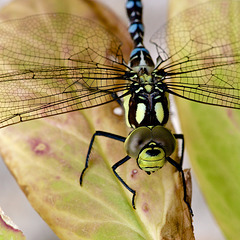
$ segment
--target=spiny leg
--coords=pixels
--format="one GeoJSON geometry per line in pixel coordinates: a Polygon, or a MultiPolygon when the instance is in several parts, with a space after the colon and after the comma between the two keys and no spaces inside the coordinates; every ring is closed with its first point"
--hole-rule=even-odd
{"type": "Polygon", "coordinates": [[[133,194],[132,201],[132,205],[134,209],[136,209],[135,206],[135,201],[136,191],[129,187],[125,182],[118,174],[116,171],[116,169],[130,159],[130,158],[131,157],[127,156],[125,157],[121,160],[116,163],[112,166],[112,169],[115,175],[118,179],[124,186],[126,188],[133,194]]]}
{"type": "Polygon", "coordinates": [[[191,215],[193,216],[193,212],[189,203],[188,204],[186,197],[187,199],[186,184],[184,174],[183,169],[182,171],[182,166],[173,160],[172,158],[168,157],[167,156],[167,161],[175,167],[176,167],[177,170],[181,173],[182,177],[183,186],[184,194],[184,201],[187,205],[189,209],[191,215]]]}
{"type": "Polygon", "coordinates": [[[181,153],[180,161],[180,165],[181,167],[183,163],[184,149],[184,138],[183,134],[174,134],[174,136],[177,140],[178,139],[182,140],[181,153]]]}
{"type": "Polygon", "coordinates": [[[88,167],[89,158],[91,153],[94,142],[96,136],[102,136],[119,141],[124,142],[126,138],[121,136],[106,132],[102,131],[96,131],[93,135],[89,145],[88,152],[86,157],[85,166],[80,176],[80,185],[82,185],[83,177],[84,173],[88,167]]]}
{"type": "MultiPolygon", "coordinates": [[[[184,196],[184,201],[187,205],[192,216],[193,216],[193,212],[191,208],[189,203],[187,202],[186,197],[186,185],[185,180],[184,173],[182,169],[183,162],[184,150],[185,144],[184,139],[184,135],[182,134],[174,134],[174,136],[176,139],[180,139],[182,142],[181,147],[181,151],[180,162],[179,166],[181,170],[180,171],[178,167],[171,163],[171,164],[175,166],[180,173],[181,171],[181,173],[183,180],[184,196]]],[[[172,161],[174,161],[176,163],[173,159],[172,161]]]]}

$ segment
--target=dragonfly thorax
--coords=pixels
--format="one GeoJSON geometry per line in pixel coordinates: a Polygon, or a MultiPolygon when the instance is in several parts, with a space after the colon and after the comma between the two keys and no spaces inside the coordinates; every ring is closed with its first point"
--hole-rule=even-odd
{"type": "Polygon", "coordinates": [[[169,115],[169,111],[168,107],[169,107],[168,99],[165,92],[162,88],[162,84],[156,84],[152,83],[152,77],[148,75],[143,75],[138,78],[138,82],[133,83],[130,88],[130,94],[124,97],[124,104],[123,104],[125,111],[125,119],[128,126],[132,128],[136,128],[142,126],[151,126],[164,125],[168,121],[169,115]]]}
{"type": "Polygon", "coordinates": [[[131,68],[131,75],[128,77],[133,83],[130,88],[129,95],[124,97],[124,101],[125,117],[127,125],[132,128],[136,128],[140,126],[149,126],[164,125],[168,120],[169,115],[168,104],[168,100],[165,94],[164,88],[164,84],[159,80],[154,71],[154,64],[150,55],[147,49],[140,43],[132,52],[130,56],[130,60],[129,65],[131,68]]]}

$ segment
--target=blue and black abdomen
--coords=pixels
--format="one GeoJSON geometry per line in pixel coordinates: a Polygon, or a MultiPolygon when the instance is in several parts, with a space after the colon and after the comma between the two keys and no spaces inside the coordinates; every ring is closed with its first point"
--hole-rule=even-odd
{"type": "Polygon", "coordinates": [[[130,25],[128,30],[133,40],[134,44],[134,48],[130,55],[130,59],[129,66],[134,70],[137,72],[143,68],[145,68],[148,73],[152,71],[154,68],[154,64],[151,57],[149,52],[148,51],[144,46],[143,42],[144,32],[144,27],[142,21],[142,5],[141,1],[137,0],[128,0],[126,4],[127,14],[129,18],[130,24],[130,25]]]}
{"type": "Polygon", "coordinates": [[[126,4],[127,14],[130,22],[129,31],[134,42],[134,45],[137,46],[140,44],[143,44],[144,28],[142,22],[142,5],[141,1],[137,0],[128,0],[126,4]]]}

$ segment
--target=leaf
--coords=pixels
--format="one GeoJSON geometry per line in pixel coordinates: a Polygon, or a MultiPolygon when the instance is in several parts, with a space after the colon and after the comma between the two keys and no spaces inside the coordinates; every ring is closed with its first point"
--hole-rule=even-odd
{"type": "Polygon", "coordinates": [[[18,228],[11,220],[8,216],[5,215],[1,208],[0,209],[0,240],[12,239],[13,240],[24,240],[25,238],[23,234],[18,228]]]}
{"type": "MultiPolygon", "coordinates": [[[[240,179],[240,161],[240,150],[239,146],[240,138],[240,112],[235,110],[204,105],[176,98],[182,129],[186,140],[186,144],[193,169],[201,189],[211,210],[227,239],[238,239],[240,232],[239,228],[240,210],[239,204],[240,194],[240,190],[238,186],[240,179]]],[[[229,13],[227,16],[232,23],[231,28],[235,30],[237,26],[234,27],[234,22],[237,23],[235,19],[230,20],[231,16],[229,13]]],[[[188,1],[185,1],[185,7],[189,7],[188,1]]],[[[184,8],[184,3],[181,2],[181,7],[184,8]]],[[[194,17],[199,17],[197,11],[194,17]]],[[[174,3],[179,1],[172,1],[172,7],[174,3]]],[[[235,0],[236,6],[240,6],[235,0]]],[[[233,43],[236,39],[230,39],[233,43]]],[[[183,10],[178,8],[179,12],[183,10]]],[[[199,1],[195,1],[197,4],[199,1]]]]}
{"type": "MultiPolygon", "coordinates": [[[[41,216],[61,239],[120,239],[193,239],[191,220],[188,208],[183,201],[183,195],[182,180],[180,175],[172,165],[166,164],[163,169],[149,176],[140,170],[134,160],[129,161],[117,170],[119,174],[131,187],[137,191],[136,202],[136,210],[132,209],[131,202],[132,196],[121,184],[113,174],[111,166],[126,155],[123,144],[103,137],[96,137],[88,168],[84,176],[82,188],[79,184],[79,178],[85,164],[86,155],[91,137],[96,130],[100,130],[127,136],[130,130],[126,126],[123,115],[118,116],[113,113],[114,109],[119,106],[116,101],[100,107],[27,122],[1,129],[0,134],[0,150],[4,158],[5,162],[32,205],[41,216]]],[[[73,14],[80,14],[79,11],[89,18],[99,21],[119,37],[123,43],[124,58],[128,59],[131,44],[126,28],[120,25],[120,20],[115,17],[104,8],[91,1],[62,1],[60,6],[58,1],[26,1],[22,6],[22,1],[18,1],[16,6],[4,10],[4,18],[15,16],[16,10],[21,16],[31,13],[64,11],[73,14]]],[[[192,188],[188,170],[185,175],[188,189],[192,188]]]]}

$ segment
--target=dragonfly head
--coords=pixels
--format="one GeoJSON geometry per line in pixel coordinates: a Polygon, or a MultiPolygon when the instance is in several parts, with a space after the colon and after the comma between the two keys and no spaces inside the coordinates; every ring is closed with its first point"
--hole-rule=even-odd
{"type": "Polygon", "coordinates": [[[129,156],[136,159],[139,167],[141,169],[148,173],[154,172],[163,167],[166,161],[166,158],[170,156],[174,152],[176,141],[174,137],[170,131],[164,127],[159,125],[160,126],[150,127],[143,126],[135,129],[130,133],[125,142],[124,145],[126,151],[129,156]]]}
{"type": "Polygon", "coordinates": [[[140,169],[144,170],[146,172],[154,172],[161,168],[162,168],[166,161],[166,154],[164,149],[156,143],[152,141],[150,143],[143,147],[139,153],[138,157],[137,158],[137,163],[140,169]]]}

